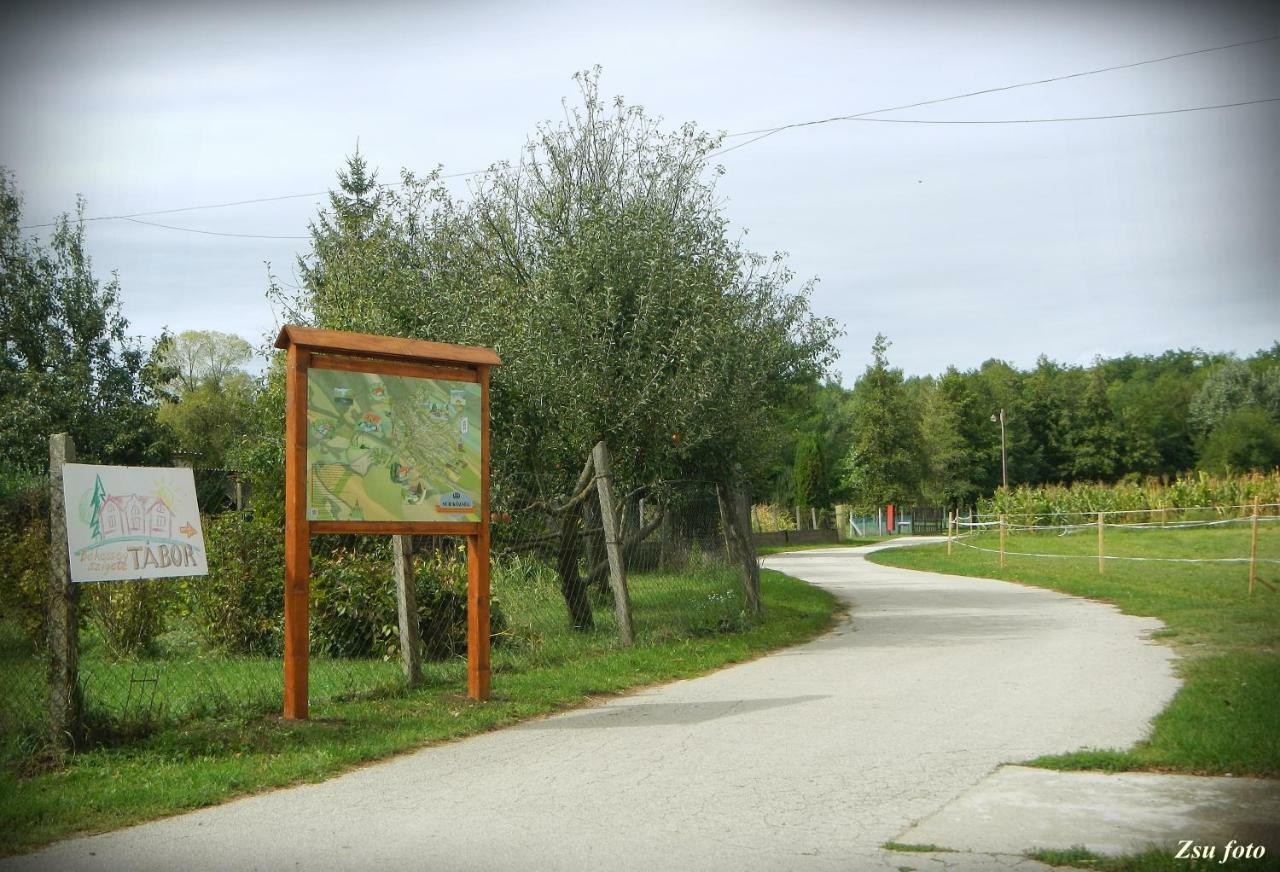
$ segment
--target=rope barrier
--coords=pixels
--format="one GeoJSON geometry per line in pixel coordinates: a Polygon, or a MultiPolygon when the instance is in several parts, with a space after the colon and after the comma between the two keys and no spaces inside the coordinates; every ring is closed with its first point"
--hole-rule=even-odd
{"type": "MultiPolygon", "coordinates": [[[[1234,563],[1251,563],[1251,557],[1233,558],[1193,558],[1147,557],[1104,555],[1102,560],[1121,560],[1141,562],[1167,562],[1197,564],[1234,563]]],[[[1099,559],[1097,554],[1057,554],[1011,551],[1006,549],[1003,553],[1007,556],[1024,556],[1042,558],[1084,559],[1093,560],[1099,559]]],[[[956,544],[979,551],[996,554],[1002,553],[995,549],[987,548],[971,544],[957,537],[953,540],[956,544]]],[[[1257,558],[1257,563],[1280,564],[1280,559],[1264,558],[1257,558]]]]}

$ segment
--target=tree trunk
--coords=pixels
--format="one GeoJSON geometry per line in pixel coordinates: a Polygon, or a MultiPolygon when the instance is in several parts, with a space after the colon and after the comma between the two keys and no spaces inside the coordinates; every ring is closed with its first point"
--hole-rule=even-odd
{"type": "Polygon", "coordinates": [[[594,622],[591,607],[587,593],[587,586],[580,574],[578,564],[582,511],[580,504],[569,508],[563,516],[557,560],[557,572],[560,578],[561,588],[573,629],[585,631],[594,628],[594,622]]]}
{"type": "MultiPolygon", "coordinates": [[[[586,567],[595,567],[606,561],[604,532],[598,499],[590,496],[583,501],[583,548],[586,567]]],[[[601,595],[608,594],[607,572],[591,572],[585,581],[588,588],[594,587],[601,595]]]]}

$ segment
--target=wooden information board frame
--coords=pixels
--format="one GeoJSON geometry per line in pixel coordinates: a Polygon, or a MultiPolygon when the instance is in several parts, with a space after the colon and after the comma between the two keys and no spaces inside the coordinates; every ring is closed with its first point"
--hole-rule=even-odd
{"type": "Polygon", "coordinates": [[[488,699],[490,691],[489,368],[503,364],[491,349],[290,325],[279,332],[275,346],[286,351],[284,654],[284,717],[291,720],[308,718],[310,550],[310,536],[337,533],[463,536],[467,540],[468,696],[477,702],[488,699]],[[307,510],[308,372],[312,368],[477,383],[480,387],[481,465],[478,521],[310,521],[307,510]]]}

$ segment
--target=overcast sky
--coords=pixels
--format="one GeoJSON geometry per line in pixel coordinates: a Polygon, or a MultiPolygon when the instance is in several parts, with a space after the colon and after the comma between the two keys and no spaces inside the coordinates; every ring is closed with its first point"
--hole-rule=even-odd
{"type": "MultiPolygon", "coordinates": [[[[401,167],[462,173],[515,157],[538,121],[561,117],[560,98],[575,95],[572,73],[599,63],[605,95],[620,94],[674,125],[687,121],[729,133],[875,109],[1280,34],[1280,14],[1213,3],[908,3],[766,2],[284,4],[267,1],[242,4],[54,3],[0,13],[0,163],[14,171],[26,199],[23,224],[44,223],[85,195],[89,217],[324,191],[355,144],[390,182],[401,167]]],[[[974,366],[993,356],[1029,367],[1041,353],[1067,363],[1178,347],[1250,353],[1280,340],[1280,102],[1220,110],[1118,120],[1026,125],[932,125],[841,122],[783,132],[720,157],[725,214],[758,252],[786,251],[797,276],[819,278],[812,307],[844,324],[839,369],[849,384],[865,365],[876,332],[890,336],[892,361],[914,375],[974,366]]],[[[257,344],[279,324],[266,298],[267,262],[287,282],[306,240],[212,236],[104,219],[87,230],[97,273],[118,269],[131,328],[140,335],[200,328],[237,332],[257,344]]],[[[945,120],[1021,119],[1145,112],[1280,97],[1280,40],[877,116],[945,120]]],[[[151,216],[142,220],[207,231],[299,238],[323,197],[306,197],[261,204],[151,216]]]]}

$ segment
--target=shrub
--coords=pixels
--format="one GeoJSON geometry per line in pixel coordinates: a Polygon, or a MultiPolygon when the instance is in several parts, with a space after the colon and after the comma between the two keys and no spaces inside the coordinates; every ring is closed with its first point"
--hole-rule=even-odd
{"type": "MultiPolygon", "coordinates": [[[[359,549],[342,549],[313,559],[311,630],[312,647],[315,652],[338,657],[381,657],[388,660],[399,656],[398,613],[390,554],[384,540],[374,540],[379,544],[359,549]]],[[[419,632],[424,655],[431,660],[463,655],[467,644],[467,598],[466,565],[461,550],[438,550],[418,555],[414,565],[419,632]]],[[[506,628],[506,619],[495,597],[490,598],[490,632],[496,643],[506,628]]]]}
{"type": "Polygon", "coordinates": [[[204,530],[209,569],[209,576],[191,580],[187,585],[191,615],[203,641],[214,648],[233,654],[276,654],[282,649],[284,556],[283,529],[265,516],[230,512],[205,519],[204,530]]]}
{"type": "Polygon", "coordinates": [[[14,641],[23,638],[30,643],[31,650],[41,650],[45,647],[46,602],[50,569],[50,546],[48,481],[46,477],[13,470],[0,470],[0,623],[8,626],[5,638],[14,641]]]}
{"type": "Polygon", "coordinates": [[[173,602],[174,579],[154,579],[145,581],[102,582],[85,586],[85,610],[90,623],[98,632],[101,641],[111,656],[117,659],[155,653],[155,641],[163,631],[167,615],[173,602]]]}
{"type": "Polygon", "coordinates": [[[41,650],[45,647],[46,603],[49,579],[50,534],[47,521],[42,518],[36,518],[19,527],[6,525],[0,528],[0,623],[17,628],[29,643],[32,650],[41,650]]]}

